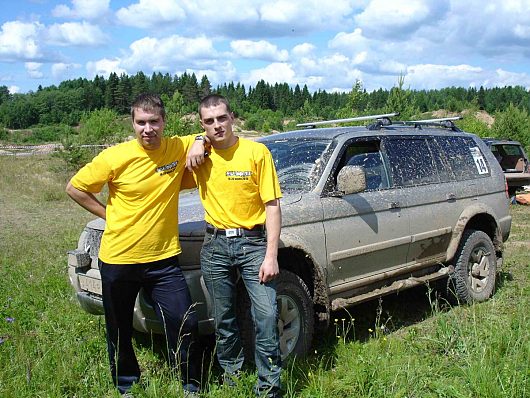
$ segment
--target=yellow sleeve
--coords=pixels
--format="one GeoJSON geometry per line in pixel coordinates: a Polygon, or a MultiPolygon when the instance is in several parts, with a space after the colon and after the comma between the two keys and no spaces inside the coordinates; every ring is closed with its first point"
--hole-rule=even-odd
{"type": "Polygon", "coordinates": [[[113,173],[111,165],[108,163],[106,158],[107,150],[104,150],[99,154],[89,163],[82,167],[71,180],[71,184],[77,189],[84,192],[99,193],[107,182],[111,181],[113,177],[113,173]]]}
{"type": "Polygon", "coordinates": [[[258,163],[259,183],[259,188],[260,196],[263,202],[266,203],[272,200],[277,199],[282,197],[282,195],[272,156],[268,149],[264,148],[264,153],[259,165],[258,163]]]}

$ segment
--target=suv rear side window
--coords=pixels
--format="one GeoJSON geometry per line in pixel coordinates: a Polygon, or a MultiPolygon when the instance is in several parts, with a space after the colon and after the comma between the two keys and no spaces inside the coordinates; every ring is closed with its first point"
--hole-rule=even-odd
{"type": "Polygon", "coordinates": [[[489,169],[485,159],[477,144],[472,138],[464,137],[441,137],[434,137],[439,144],[441,152],[445,155],[446,159],[452,170],[457,181],[466,180],[489,175],[489,169]]]}
{"type": "Polygon", "coordinates": [[[384,148],[388,155],[389,162],[391,168],[394,185],[402,187],[441,182],[426,138],[407,137],[391,138],[384,141],[384,148]]]}

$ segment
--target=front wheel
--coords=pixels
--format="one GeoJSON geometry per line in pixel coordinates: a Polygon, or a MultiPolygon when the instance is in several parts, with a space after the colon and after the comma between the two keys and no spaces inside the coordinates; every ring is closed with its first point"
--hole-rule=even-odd
{"type": "Polygon", "coordinates": [[[482,231],[474,230],[468,230],[464,232],[458,251],[455,256],[454,272],[451,276],[451,280],[457,297],[460,301],[467,303],[471,303],[475,301],[480,302],[487,300],[493,293],[495,288],[496,272],[496,256],[493,244],[489,236],[482,231]]]}
{"type": "MultiPolygon", "coordinates": [[[[282,361],[293,355],[304,355],[308,353],[311,346],[314,330],[314,310],[309,290],[303,280],[295,274],[286,270],[281,270],[276,283],[278,318],[278,328],[282,361]]],[[[238,322],[246,359],[253,360],[254,356],[254,329],[250,309],[250,300],[242,282],[238,292],[238,322]]]]}

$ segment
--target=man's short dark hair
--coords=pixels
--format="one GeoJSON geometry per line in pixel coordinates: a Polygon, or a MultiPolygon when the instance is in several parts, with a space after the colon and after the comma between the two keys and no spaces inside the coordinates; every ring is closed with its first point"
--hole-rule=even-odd
{"type": "Polygon", "coordinates": [[[203,98],[200,103],[198,107],[198,111],[200,118],[202,118],[201,111],[202,108],[206,108],[216,106],[224,103],[229,114],[230,113],[232,112],[228,101],[224,96],[217,94],[210,94],[203,98]]]}
{"type": "Polygon", "coordinates": [[[154,113],[160,115],[165,121],[165,109],[164,104],[162,100],[159,95],[148,93],[141,93],[136,97],[131,106],[131,116],[134,121],[134,113],[135,109],[141,109],[145,111],[154,113]]]}

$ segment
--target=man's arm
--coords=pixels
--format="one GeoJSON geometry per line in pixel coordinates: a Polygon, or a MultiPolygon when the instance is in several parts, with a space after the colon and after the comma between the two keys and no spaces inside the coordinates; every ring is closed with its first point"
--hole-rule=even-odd
{"type": "Polygon", "coordinates": [[[106,212],[105,207],[92,193],[80,191],[71,184],[69,181],[66,188],[66,193],[76,202],[81,206],[93,214],[103,219],[106,219],[106,212]]]}
{"type": "Polygon", "coordinates": [[[208,138],[204,135],[199,135],[195,137],[203,137],[200,139],[196,138],[189,150],[186,157],[186,168],[192,173],[193,169],[199,166],[203,163],[205,158],[206,150],[209,146],[210,142],[208,138]]]}
{"type": "Polygon", "coordinates": [[[266,219],[267,243],[265,258],[260,268],[259,275],[260,283],[265,283],[277,277],[279,273],[279,267],[277,259],[279,239],[281,228],[281,211],[279,199],[276,199],[265,203],[266,219]]]}

